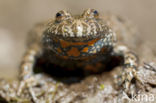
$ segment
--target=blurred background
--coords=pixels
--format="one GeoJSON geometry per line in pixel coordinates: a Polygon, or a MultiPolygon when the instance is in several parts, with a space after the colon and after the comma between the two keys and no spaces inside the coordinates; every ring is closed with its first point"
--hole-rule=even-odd
{"type": "Polygon", "coordinates": [[[26,36],[29,30],[38,22],[40,22],[48,19],[55,16],[56,12],[60,10],[64,9],[68,10],[74,14],[77,14],[82,13],[83,10],[87,8],[92,8],[97,9],[100,13],[109,12],[114,13],[130,19],[135,25],[137,25],[140,35],[145,41],[149,41],[153,43],[154,44],[156,44],[156,1],[154,0],[0,0],[0,77],[11,78],[16,77],[18,72],[18,67],[25,49],[25,44],[26,36]]]}

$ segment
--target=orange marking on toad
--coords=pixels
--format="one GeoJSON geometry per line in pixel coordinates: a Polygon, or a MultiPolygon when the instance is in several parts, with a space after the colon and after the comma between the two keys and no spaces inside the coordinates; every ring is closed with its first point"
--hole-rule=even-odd
{"type": "Polygon", "coordinates": [[[94,39],[90,41],[87,43],[89,46],[93,46],[99,39],[100,38],[95,38],[97,39],[94,39]]]}
{"type": "Polygon", "coordinates": [[[66,41],[62,40],[60,40],[60,41],[62,48],[66,48],[66,47],[70,46],[70,43],[66,41]]]}
{"type": "Polygon", "coordinates": [[[82,42],[69,42],[64,40],[60,40],[61,46],[64,48],[71,46],[80,45],[86,45],[88,43],[82,42]]]}
{"type": "Polygon", "coordinates": [[[62,52],[60,48],[57,48],[58,53],[61,53],[62,52]]]}
{"type": "Polygon", "coordinates": [[[100,63],[97,63],[93,65],[86,65],[85,68],[87,70],[89,70],[93,72],[98,72],[100,69],[101,68],[104,66],[100,63]]]}
{"type": "Polygon", "coordinates": [[[62,48],[65,48],[71,46],[85,45],[91,46],[95,44],[99,39],[100,38],[97,38],[90,41],[86,42],[69,42],[64,40],[60,40],[60,41],[62,48]]]}
{"type": "Polygon", "coordinates": [[[86,52],[87,54],[88,50],[88,47],[84,47],[86,48],[83,48],[82,52],[86,52]]]}
{"type": "Polygon", "coordinates": [[[76,57],[80,55],[80,53],[78,49],[74,47],[73,47],[67,52],[68,56],[72,56],[76,57]]]}

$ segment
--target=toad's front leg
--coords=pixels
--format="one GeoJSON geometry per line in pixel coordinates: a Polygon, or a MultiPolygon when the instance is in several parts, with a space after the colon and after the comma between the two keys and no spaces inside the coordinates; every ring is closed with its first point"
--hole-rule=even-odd
{"type": "Polygon", "coordinates": [[[138,79],[136,72],[136,71],[138,67],[138,59],[136,55],[130,51],[124,46],[123,46],[119,45],[121,46],[116,46],[114,49],[113,55],[118,55],[123,57],[123,70],[121,74],[122,75],[120,75],[116,78],[116,82],[118,85],[123,87],[125,92],[127,93],[130,88],[130,85],[133,78],[138,79]]]}
{"type": "Polygon", "coordinates": [[[20,66],[20,80],[21,80],[19,88],[17,92],[17,95],[20,95],[22,91],[25,86],[29,88],[30,84],[32,84],[33,80],[34,80],[33,73],[33,67],[36,61],[36,57],[40,55],[41,53],[40,47],[36,45],[32,45],[26,52],[23,58],[22,62],[20,66]]]}

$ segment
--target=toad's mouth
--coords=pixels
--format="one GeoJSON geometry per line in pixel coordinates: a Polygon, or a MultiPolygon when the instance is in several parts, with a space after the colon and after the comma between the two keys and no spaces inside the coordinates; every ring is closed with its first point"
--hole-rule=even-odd
{"type": "Polygon", "coordinates": [[[54,38],[58,40],[63,40],[71,42],[76,42],[74,43],[79,42],[89,42],[97,38],[104,38],[105,34],[105,32],[99,32],[95,34],[91,34],[87,35],[77,36],[75,33],[75,36],[66,36],[59,34],[50,34],[52,38],[54,38]]]}

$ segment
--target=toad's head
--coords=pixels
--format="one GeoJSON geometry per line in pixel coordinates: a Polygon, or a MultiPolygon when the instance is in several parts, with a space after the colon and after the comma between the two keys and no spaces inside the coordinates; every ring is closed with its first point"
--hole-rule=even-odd
{"type": "Polygon", "coordinates": [[[53,19],[50,21],[49,21],[45,31],[43,35],[43,46],[51,50],[57,54],[61,56],[72,58],[74,59],[89,56],[95,54],[101,51],[102,48],[108,44],[113,45],[114,41],[114,34],[111,29],[110,29],[99,15],[98,11],[94,9],[87,9],[81,14],[83,15],[77,15],[73,16],[68,12],[64,10],[58,12],[56,15],[55,19],[53,19]]]}

